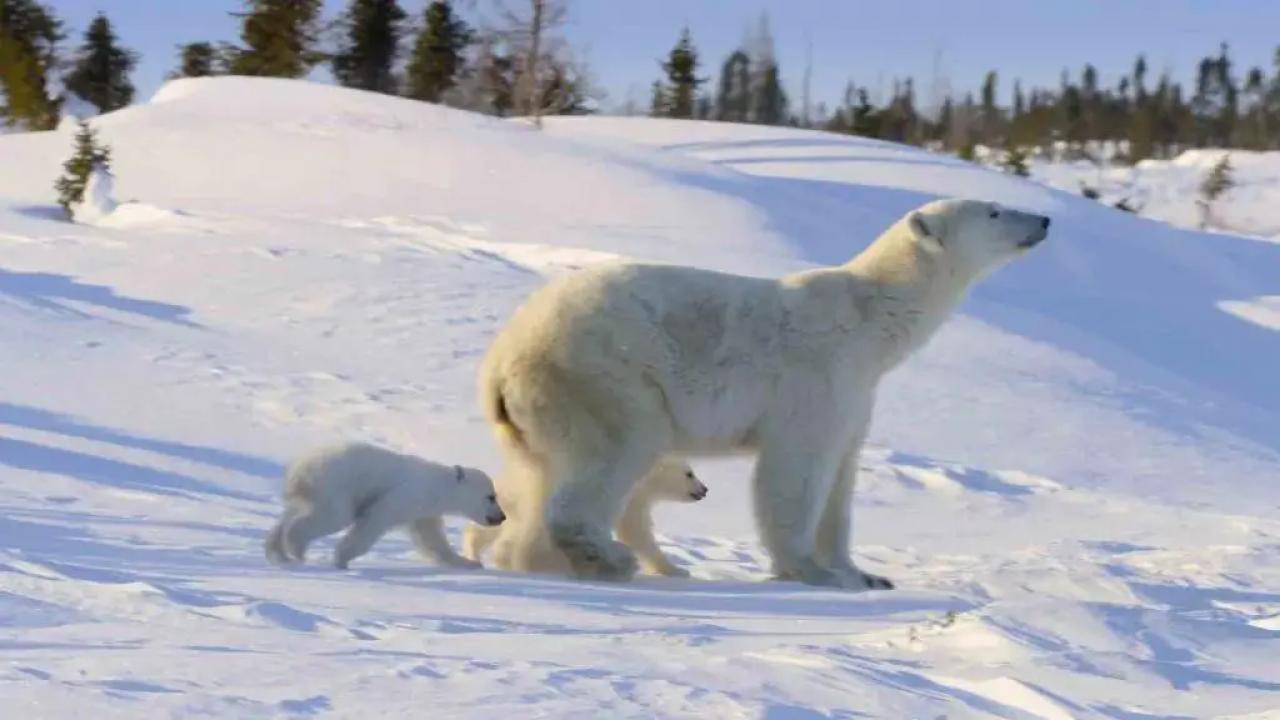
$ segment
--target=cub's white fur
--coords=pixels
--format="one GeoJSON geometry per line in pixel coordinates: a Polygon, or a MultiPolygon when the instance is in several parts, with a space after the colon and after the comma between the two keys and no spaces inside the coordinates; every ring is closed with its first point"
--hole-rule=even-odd
{"type": "Polygon", "coordinates": [[[378,539],[393,527],[406,526],[419,552],[441,564],[462,567],[480,566],[456,554],[444,537],[441,515],[461,515],[481,524],[498,525],[504,518],[488,474],[475,468],[442,465],[427,460],[362,443],[347,443],[324,448],[295,462],[287,472],[284,491],[285,511],[264,542],[267,559],[275,563],[303,562],[310,542],[350,526],[335,549],[334,564],[345,569],[350,561],[366,553],[378,539]]]}
{"type": "MultiPolygon", "coordinates": [[[[479,562],[488,548],[496,542],[499,546],[495,553],[495,566],[501,569],[564,574],[572,571],[567,558],[553,546],[545,530],[543,506],[534,498],[521,496],[521,491],[527,488],[521,483],[499,483],[499,500],[509,519],[500,527],[486,527],[470,523],[464,531],[463,556],[479,562]]],[[[672,563],[659,549],[652,527],[652,507],[659,502],[698,502],[706,496],[707,489],[686,462],[664,457],[658,461],[632,492],[614,528],[619,540],[636,554],[641,570],[650,574],[674,577],[688,577],[688,571],[672,563]]]]}
{"type": "Polygon", "coordinates": [[[545,510],[548,533],[581,578],[626,579],[637,569],[631,550],[611,538],[611,528],[634,486],[660,455],[755,451],[754,504],[759,529],[777,577],[855,589],[890,587],[889,581],[859,571],[850,556],[850,496],[879,381],[884,374],[925,343],[977,281],[1046,237],[1049,219],[973,200],[933,201],[907,214],[847,264],[766,280],[680,267],[625,264],[594,267],[565,276],[533,294],[496,337],[479,372],[483,409],[505,449],[509,472],[522,472],[549,497],[545,510]]]}

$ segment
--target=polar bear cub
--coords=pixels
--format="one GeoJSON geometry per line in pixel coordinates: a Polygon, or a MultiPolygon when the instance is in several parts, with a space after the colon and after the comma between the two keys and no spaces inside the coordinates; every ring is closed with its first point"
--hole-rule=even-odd
{"type": "Polygon", "coordinates": [[[456,553],[444,537],[441,515],[459,515],[492,527],[506,520],[498,503],[491,478],[481,470],[457,465],[448,466],[363,443],[345,443],[324,448],[300,459],[287,470],[284,493],[285,511],[265,540],[265,554],[272,563],[303,562],[311,541],[350,527],[336,547],[333,564],[343,569],[371,548],[391,528],[405,525],[419,552],[440,564],[458,567],[479,567],[456,553]]]}
{"type": "MultiPolygon", "coordinates": [[[[649,574],[673,577],[688,577],[688,571],[672,563],[659,548],[653,532],[652,509],[659,502],[695,503],[706,497],[708,490],[687,463],[673,458],[660,459],[631,494],[615,526],[617,538],[635,553],[641,570],[649,574]]],[[[498,554],[496,566],[500,568],[536,572],[571,572],[568,560],[554,549],[544,532],[521,532],[514,526],[521,522],[541,526],[542,512],[526,499],[518,500],[514,497],[516,488],[510,488],[499,497],[502,504],[513,520],[502,527],[487,527],[471,524],[464,530],[463,555],[473,561],[480,561],[485,552],[505,534],[507,542],[524,546],[508,547],[498,554]]]]}

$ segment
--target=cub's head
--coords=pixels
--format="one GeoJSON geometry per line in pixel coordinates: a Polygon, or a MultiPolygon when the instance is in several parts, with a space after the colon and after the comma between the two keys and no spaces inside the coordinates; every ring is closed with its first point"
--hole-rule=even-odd
{"type": "Polygon", "coordinates": [[[475,468],[460,466],[453,466],[451,479],[459,512],[480,525],[495,526],[500,524],[507,518],[498,503],[492,479],[483,471],[475,468]]]}
{"type": "Polygon", "coordinates": [[[689,503],[699,501],[707,495],[708,489],[698,478],[690,466],[682,460],[671,458],[663,458],[657,462],[642,482],[643,492],[647,492],[652,500],[657,501],[684,502],[689,503]]]}
{"type": "Polygon", "coordinates": [[[930,255],[943,256],[954,269],[975,279],[982,277],[1023,254],[1046,238],[1050,222],[1048,217],[1006,208],[994,203],[969,200],[950,199],[930,202],[909,213],[904,220],[917,245],[930,255]]]}

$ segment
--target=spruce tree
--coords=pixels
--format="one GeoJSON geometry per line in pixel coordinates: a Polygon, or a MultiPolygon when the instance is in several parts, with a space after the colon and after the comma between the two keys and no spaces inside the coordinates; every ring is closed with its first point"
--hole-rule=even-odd
{"type": "Polygon", "coordinates": [[[750,121],[767,125],[777,125],[786,122],[788,101],[781,85],[779,68],[776,58],[775,43],[770,26],[768,15],[764,13],[761,17],[756,35],[748,41],[751,64],[751,74],[750,121]]]}
{"type": "Polygon", "coordinates": [[[1248,104],[1239,133],[1238,145],[1254,150],[1263,150],[1267,148],[1269,123],[1265,77],[1261,68],[1255,66],[1247,73],[1243,91],[1248,104]]]}
{"type": "Polygon", "coordinates": [[[0,106],[0,121],[6,121],[16,126],[34,130],[49,129],[56,126],[58,118],[58,104],[48,93],[49,74],[57,61],[57,44],[62,39],[61,24],[48,7],[32,0],[0,0],[0,88],[4,101],[0,106]]]}
{"type": "Polygon", "coordinates": [[[95,132],[86,121],[81,120],[74,142],[74,154],[63,166],[65,172],[55,183],[59,203],[67,214],[69,220],[72,216],[72,207],[82,201],[89,177],[96,167],[100,166],[104,169],[109,169],[110,151],[108,147],[99,143],[95,132]]]}
{"type": "Polygon", "coordinates": [[[690,31],[686,26],[682,32],[679,40],[662,66],[667,75],[670,88],[665,105],[665,116],[679,118],[690,118],[694,116],[698,86],[705,80],[697,77],[698,57],[692,42],[690,31]]]}
{"type": "Polygon", "coordinates": [[[64,85],[70,92],[94,105],[101,112],[109,112],[125,106],[132,102],[135,90],[128,76],[138,61],[136,54],[119,46],[109,20],[102,14],[98,14],[89,25],[84,37],[84,43],[78,51],[71,71],[64,79],[64,85]]]}
{"type": "Polygon", "coordinates": [[[463,53],[474,37],[468,25],[454,13],[450,3],[445,0],[435,0],[428,5],[425,12],[425,24],[415,43],[407,70],[407,96],[429,102],[439,102],[444,93],[454,87],[464,64],[463,53]]]}
{"type": "Polygon", "coordinates": [[[495,52],[490,55],[487,62],[481,69],[490,112],[500,117],[506,116],[516,107],[516,90],[515,79],[516,63],[514,58],[509,55],[495,52]]]}
{"type": "Polygon", "coordinates": [[[759,83],[754,93],[753,120],[758,123],[768,125],[779,125],[785,122],[787,115],[788,100],[784,91],[781,86],[778,67],[775,61],[767,61],[760,75],[759,83]]]}
{"type": "Polygon", "coordinates": [[[985,78],[981,90],[981,133],[983,143],[990,147],[998,146],[999,136],[999,111],[996,105],[997,72],[989,71],[985,78]]]}
{"type": "Polygon", "coordinates": [[[397,85],[393,70],[399,52],[400,26],[406,16],[395,0],[353,0],[342,18],[345,36],[341,49],[332,57],[331,64],[334,76],[343,86],[383,93],[396,93],[397,85]]]}
{"type": "Polygon", "coordinates": [[[234,75],[265,76],[295,78],[302,77],[324,57],[315,50],[319,15],[323,0],[245,0],[246,12],[232,14],[242,19],[241,38],[246,47],[234,49],[228,70],[234,75]]]}
{"type": "Polygon", "coordinates": [[[1027,163],[1028,156],[1024,149],[1016,145],[1012,145],[1005,150],[1004,156],[1001,162],[1001,167],[1007,172],[1022,177],[1028,177],[1030,173],[1027,163]]]}
{"type": "Polygon", "coordinates": [[[174,78],[195,77],[202,77],[220,74],[223,70],[222,66],[223,62],[217,49],[210,42],[193,42],[179,46],[179,67],[169,75],[174,78]]]}
{"type": "Polygon", "coordinates": [[[747,122],[752,104],[751,77],[751,62],[749,56],[741,50],[737,50],[726,59],[721,70],[719,84],[715,102],[715,115],[718,120],[730,122],[747,122]]]}
{"type": "Polygon", "coordinates": [[[1201,212],[1201,220],[1200,225],[1202,229],[1207,228],[1213,221],[1213,207],[1217,200],[1226,192],[1236,185],[1229,154],[1224,154],[1220,159],[1211,169],[1201,184],[1199,189],[1201,198],[1198,202],[1201,212]]]}

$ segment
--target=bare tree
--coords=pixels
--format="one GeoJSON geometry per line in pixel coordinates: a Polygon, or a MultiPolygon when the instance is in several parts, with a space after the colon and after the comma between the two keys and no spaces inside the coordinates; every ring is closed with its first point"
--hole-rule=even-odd
{"type": "Polygon", "coordinates": [[[548,87],[564,84],[565,68],[573,64],[569,61],[555,62],[565,51],[565,42],[554,33],[565,21],[567,14],[566,0],[521,0],[528,2],[527,12],[521,12],[501,6],[502,27],[500,31],[506,42],[521,59],[516,86],[519,108],[532,118],[535,127],[542,128],[542,115],[564,101],[560,98],[548,98],[548,87]]]}

